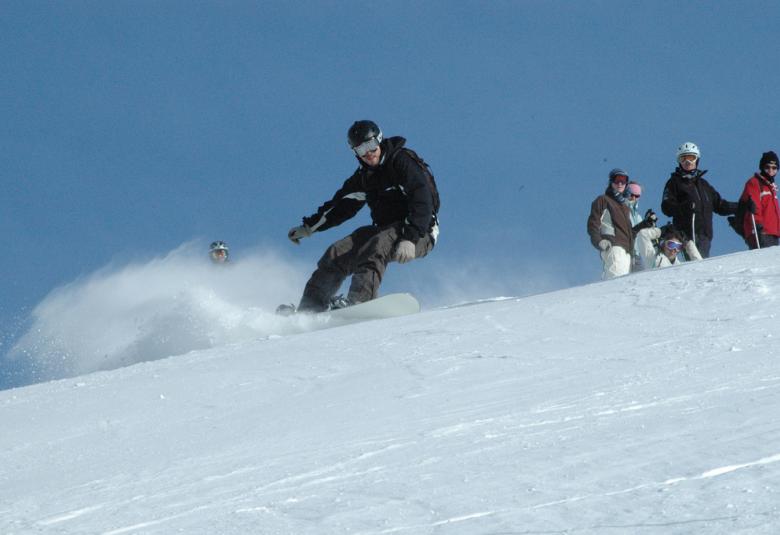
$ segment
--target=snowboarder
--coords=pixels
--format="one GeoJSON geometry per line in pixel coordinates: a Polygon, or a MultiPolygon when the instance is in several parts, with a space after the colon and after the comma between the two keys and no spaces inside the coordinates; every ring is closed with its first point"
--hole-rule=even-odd
{"type": "Polygon", "coordinates": [[[628,173],[622,169],[616,168],[609,172],[609,182],[605,193],[596,198],[593,202],[587,224],[587,229],[591,242],[595,248],[599,250],[603,265],[602,279],[609,279],[628,274],[631,268],[631,257],[629,251],[633,251],[634,241],[633,227],[630,217],[630,211],[624,194],[628,180],[628,173]]]}
{"type": "Polygon", "coordinates": [[[713,212],[724,216],[736,213],[737,203],[724,200],[721,196],[703,177],[706,172],[699,169],[701,152],[694,143],[686,142],[677,148],[677,167],[666,183],[663,194],[661,208],[664,214],[673,218],[673,223],[676,228],[682,231],[693,240],[704,259],[709,257],[711,242],[713,237],[712,216],[713,212]]]}
{"type": "MultiPolygon", "coordinates": [[[[348,129],[348,142],[359,163],[359,167],[344,183],[331,200],[324,203],[313,215],[303,218],[303,223],[289,230],[288,239],[297,244],[304,238],[336,226],[355,216],[364,205],[368,204],[373,224],[360,227],[344,238],[333,243],[325,252],[307,283],[297,310],[315,312],[361,303],[376,298],[387,264],[392,261],[403,263],[426,256],[435,245],[439,231],[437,218],[439,198],[434,179],[425,162],[413,151],[405,147],[405,137],[385,138],[377,124],[369,120],[359,120],[348,129]],[[352,278],[347,297],[334,297],[344,280],[351,274],[352,278]]],[[[277,312],[290,313],[290,306],[283,304],[277,312]]]]}
{"type": "Polygon", "coordinates": [[[775,152],[769,151],[762,154],[759,165],[759,171],[747,180],[739,202],[749,206],[754,206],[755,210],[746,210],[742,222],[743,234],[750,249],[762,248],[772,246],[777,246],[780,238],[780,206],[778,205],[777,190],[775,179],[778,172],[778,157],[775,152]]]}
{"type": "Polygon", "coordinates": [[[667,224],[660,228],[653,227],[640,230],[637,235],[636,242],[644,269],[648,269],[671,266],[676,264],[680,261],[693,260],[703,260],[694,242],[686,238],[683,233],[674,228],[673,224],[667,224]]]}
{"type": "Polygon", "coordinates": [[[224,241],[219,240],[211,243],[209,251],[209,255],[212,261],[216,264],[223,264],[228,262],[229,253],[229,249],[227,245],[224,241]]]}

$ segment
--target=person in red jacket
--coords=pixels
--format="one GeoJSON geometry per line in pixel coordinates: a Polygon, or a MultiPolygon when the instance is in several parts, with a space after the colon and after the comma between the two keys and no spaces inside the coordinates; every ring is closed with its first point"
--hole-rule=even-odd
{"type": "Polygon", "coordinates": [[[777,246],[780,240],[780,205],[778,205],[777,188],[775,178],[778,172],[778,155],[771,150],[762,154],[759,166],[759,171],[747,180],[740,201],[751,207],[755,205],[755,213],[751,210],[746,210],[743,222],[744,235],[750,249],[762,248],[772,246],[777,246]]]}

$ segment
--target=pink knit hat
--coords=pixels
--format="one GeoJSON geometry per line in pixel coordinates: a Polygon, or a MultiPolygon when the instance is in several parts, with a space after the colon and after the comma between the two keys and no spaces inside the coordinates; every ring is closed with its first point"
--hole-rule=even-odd
{"type": "Polygon", "coordinates": [[[628,184],[627,189],[627,193],[633,195],[637,197],[641,197],[642,190],[640,184],[633,182],[628,184]]]}

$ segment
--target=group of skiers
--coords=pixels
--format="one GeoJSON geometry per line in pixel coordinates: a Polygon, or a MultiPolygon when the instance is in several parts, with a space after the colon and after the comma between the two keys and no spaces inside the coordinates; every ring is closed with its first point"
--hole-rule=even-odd
{"type": "Polygon", "coordinates": [[[638,204],[642,191],[640,183],[630,181],[627,171],[617,168],[610,171],[607,190],[593,201],[587,223],[587,230],[592,244],[599,251],[603,264],[602,278],[608,279],[645,269],[669,266],[684,260],[699,260],[709,256],[713,234],[712,225],[713,213],[729,217],[729,223],[745,240],[750,249],[777,245],[780,238],[780,211],[775,180],[778,170],[778,157],[774,151],[764,152],[759,163],[759,171],[748,179],[739,202],[730,202],[724,199],[704,177],[707,171],[699,168],[701,154],[697,144],[686,142],[678,147],[676,156],[677,166],[666,183],[663,193],[661,207],[663,213],[672,218],[671,222],[658,229],[656,214],[651,210],[640,216],[638,204]]]}

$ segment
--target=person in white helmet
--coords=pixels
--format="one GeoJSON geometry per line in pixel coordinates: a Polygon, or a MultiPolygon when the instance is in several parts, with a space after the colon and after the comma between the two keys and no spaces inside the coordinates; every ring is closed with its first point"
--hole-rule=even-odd
{"type": "Polygon", "coordinates": [[[701,154],[697,145],[691,142],[685,142],[678,147],[676,156],[678,165],[669,178],[664,189],[661,206],[662,212],[672,218],[672,222],[677,229],[682,231],[693,240],[702,257],[706,258],[709,256],[713,232],[712,220],[713,212],[723,216],[735,214],[737,209],[737,203],[726,201],[704,177],[707,171],[699,169],[701,154]]]}
{"type": "Polygon", "coordinates": [[[219,240],[211,243],[209,251],[209,256],[212,261],[216,264],[223,264],[228,262],[229,253],[229,249],[227,245],[224,241],[219,240]]]}

